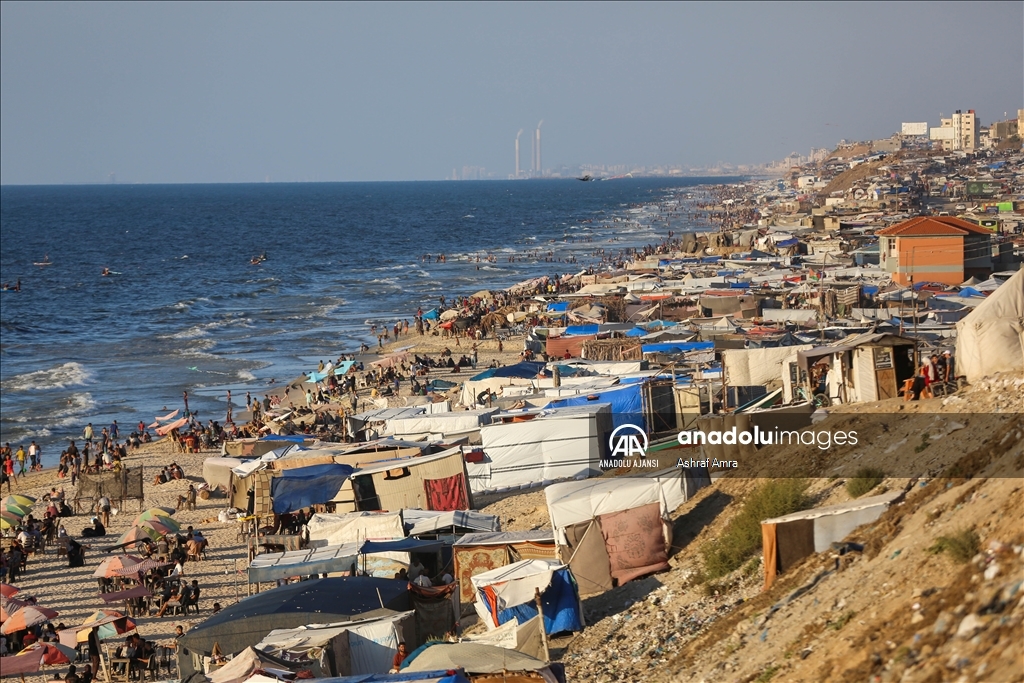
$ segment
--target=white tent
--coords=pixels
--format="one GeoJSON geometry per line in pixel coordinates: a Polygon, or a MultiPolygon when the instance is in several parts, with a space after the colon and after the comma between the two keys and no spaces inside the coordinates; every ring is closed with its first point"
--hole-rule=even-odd
{"type": "Polygon", "coordinates": [[[482,622],[490,629],[495,629],[503,623],[502,612],[508,617],[508,610],[521,608],[515,618],[537,616],[536,597],[539,592],[543,603],[551,606],[551,614],[545,606],[545,628],[548,633],[579,630],[584,626],[583,609],[569,568],[556,560],[542,559],[526,559],[515,563],[473,576],[471,580],[477,596],[474,606],[482,622]],[[557,595],[548,594],[549,589],[557,595]]]}
{"type": "Polygon", "coordinates": [[[389,540],[405,538],[405,534],[401,512],[390,513],[366,512],[354,512],[345,514],[315,514],[307,523],[310,545],[315,547],[373,540],[389,540]]]}
{"type": "Polygon", "coordinates": [[[472,492],[497,491],[529,487],[569,478],[584,478],[600,473],[600,463],[611,424],[610,404],[603,403],[586,406],[500,414],[494,419],[499,422],[480,428],[485,461],[466,464],[472,492]]]}
{"type": "Polygon", "coordinates": [[[388,420],[384,433],[393,434],[400,438],[410,436],[430,434],[453,434],[476,430],[490,422],[490,416],[497,412],[498,408],[463,411],[446,412],[435,414],[424,414],[408,417],[397,418],[388,420]]]}
{"type": "Polygon", "coordinates": [[[991,294],[967,316],[957,323],[956,354],[957,374],[967,375],[968,382],[998,372],[1024,369],[1024,270],[1020,270],[991,294]]]}

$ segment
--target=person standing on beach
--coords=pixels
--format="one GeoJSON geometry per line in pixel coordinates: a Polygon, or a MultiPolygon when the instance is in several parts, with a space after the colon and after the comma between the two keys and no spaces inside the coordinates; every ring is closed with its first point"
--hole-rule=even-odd
{"type": "Polygon", "coordinates": [[[94,432],[92,424],[88,423],[84,430],[84,439],[87,444],[92,443],[94,436],[94,432]]]}
{"type": "Polygon", "coordinates": [[[26,453],[23,445],[19,445],[16,455],[19,467],[18,476],[24,475],[26,471],[25,467],[26,453]]]}
{"type": "Polygon", "coordinates": [[[111,440],[116,440],[119,436],[119,427],[115,419],[110,426],[109,431],[111,440]]]}
{"type": "Polygon", "coordinates": [[[233,422],[232,417],[232,400],[230,388],[227,392],[227,400],[226,398],[227,405],[226,424],[230,424],[233,422]]]}
{"type": "Polygon", "coordinates": [[[30,444],[28,452],[30,463],[30,470],[35,471],[40,463],[40,448],[33,439],[30,444]]]}

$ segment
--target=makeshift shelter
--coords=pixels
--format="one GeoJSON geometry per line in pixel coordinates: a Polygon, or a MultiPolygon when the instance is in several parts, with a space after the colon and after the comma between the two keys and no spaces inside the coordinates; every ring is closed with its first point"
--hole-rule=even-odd
{"type": "Polygon", "coordinates": [[[1020,371],[1024,366],[1024,270],[1020,270],[1001,285],[968,315],[957,323],[956,352],[957,374],[966,375],[969,382],[997,372],[1020,371]]]}
{"type": "Polygon", "coordinates": [[[465,464],[460,447],[455,447],[432,455],[384,461],[356,472],[351,478],[358,510],[400,510],[406,508],[416,508],[434,510],[464,510],[472,507],[465,464]]]}
{"type": "Polygon", "coordinates": [[[672,532],[669,515],[699,489],[711,483],[706,471],[675,468],[649,475],[553,484],[544,491],[560,559],[572,568],[582,595],[597,594],[641,576],[667,568],[668,552],[671,546],[672,532]]]}
{"type": "Polygon", "coordinates": [[[585,624],[583,610],[575,580],[569,568],[556,560],[528,559],[477,575],[471,578],[476,594],[475,608],[479,616],[489,629],[493,629],[514,618],[522,624],[539,614],[535,597],[539,591],[545,632],[549,634],[582,630],[585,624]]]}
{"type": "Polygon", "coordinates": [[[459,402],[466,407],[486,402],[477,399],[483,394],[493,392],[500,395],[501,387],[510,386],[531,386],[533,381],[545,368],[545,363],[524,361],[513,365],[490,368],[472,377],[463,384],[459,402]]]}
{"type": "Polygon", "coordinates": [[[785,402],[792,402],[800,386],[812,394],[819,394],[819,387],[810,385],[811,367],[823,363],[829,366],[825,391],[830,399],[846,404],[850,403],[882,400],[896,397],[904,381],[915,375],[915,365],[913,355],[915,340],[896,334],[869,332],[847,337],[834,344],[795,351],[782,365],[783,398],[785,402]]]}
{"type": "Polygon", "coordinates": [[[281,471],[279,476],[271,481],[271,494],[274,514],[282,514],[294,512],[333,500],[354,470],[350,465],[324,464],[281,471]]]}
{"type": "Polygon", "coordinates": [[[794,351],[808,350],[814,347],[808,345],[768,348],[729,349],[722,351],[722,363],[725,375],[725,384],[738,387],[761,386],[770,390],[781,386],[782,378],[779,369],[781,363],[792,356],[794,351]]]}
{"type": "Polygon", "coordinates": [[[765,575],[764,590],[770,588],[777,574],[783,572],[810,554],[830,550],[831,544],[843,541],[859,526],[874,522],[892,505],[902,499],[905,491],[897,490],[879,495],[794,513],[780,517],[765,520],[761,522],[765,575]]]}
{"type": "Polygon", "coordinates": [[[388,419],[383,433],[391,434],[400,439],[420,436],[457,434],[475,431],[489,423],[492,415],[497,412],[497,408],[464,411],[444,412],[433,414],[424,414],[388,419]]]}
{"type": "Polygon", "coordinates": [[[468,462],[466,466],[472,491],[476,493],[530,487],[566,478],[584,478],[600,474],[600,462],[607,453],[608,436],[612,428],[611,406],[605,402],[581,406],[500,414],[495,423],[481,429],[483,460],[468,462]]]}
{"type": "Polygon", "coordinates": [[[271,582],[295,577],[347,571],[356,564],[362,543],[351,542],[340,545],[329,545],[320,547],[274,553],[265,553],[254,556],[248,568],[248,583],[271,582]]]}
{"type": "Polygon", "coordinates": [[[204,459],[203,468],[203,478],[210,489],[219,490],[226,494],[231,491],[231,484],[233,475],[232,469],[243,464],[241,459],[229,457],[212,457],[204,459]]]}
{"type": "Polygon", "coordinates": [[[549,665],[540,659],[512,649],[508,649],[488,644],[471,642],[449,643],[440,642],[431,644],[415,655],[403,670],[409,672],[462,669],[468,674],[496,674],[500,676],[497,680],[518,683],[522,679],[515,675],[520,672],[543,672],[549,674],[540,680],[557,680],[549,673],[550,669],[549,665]]]}
{"type": "Polygon", "coordinates": [[[547,405],[548,409],[584,406],[605,403],[610,404],[612,429],[626,424],[634,424],[650,434],[678,429],[678,421],[675,408],[674,383],[671,379],[661,379],[654,377],[644,377],[638,381],[620,384],[608,389],[554,400],[547,405]]]}
{"type": "Polygon", "coordinates": [[[321,579],[291,583],[250,597],[226,608],[194,627],[179,639],[179,669],[182,680],[197,669],[191,657],[209,655],[216,644],[223,653],[237,653],[258,643],[275,628],[293,628],[314,622],[335,623],[388,615],[410,609],[410,599],[407,582],[367,577],[321,579]]]}
{"type": "Polygon", "coordinates": [[[368,539],[377,540],[388,540],[405,537],[401,512],[368,512],[364,511],[344,514],[328,514],[322,513],[314,514],[307,522],[310,546],[317,547],[350,543],[358,543],[368,539]]]}
{"type": "Polygon", "coordinates": [[[413,611],[406,611],[378,618],[335,624],[313,624],[287,629],[275,629],[269,633],[255,646],[255,650],[307,667],[319,668],[323,677],[371,674],[389,670],[400,643],[413,643],[417,641],[413,611]]]}
{"type": "Polygon", "coordinates": [[[453,546],[454,575],[460,586],[460,601],[465,606],[471,605],[475,600],[475,594],[471,580],[473,576],[525,559],[557,559],[557,550],[552,530],[534,530],[532,531],[476,533],[463,535],[453,546]]]}

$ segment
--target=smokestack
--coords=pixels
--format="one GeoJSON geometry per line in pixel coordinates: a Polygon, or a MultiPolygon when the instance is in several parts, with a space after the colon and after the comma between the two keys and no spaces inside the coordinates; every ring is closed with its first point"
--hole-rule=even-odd
{"type": "Polygon", "coordinates": [[[543,123],[541,119],[536,129],[536,138],[535,142],[536,146],[536,157],[535,170],[539,175],[542,171],[541,148],[541,127],[543,123]]]}
{"type": "Polygon", "coordinates": [[[515,178],[520,178],[520,137],[523,133],[523,129],[520,129],[516,136],[515,141],[515,178]]]}

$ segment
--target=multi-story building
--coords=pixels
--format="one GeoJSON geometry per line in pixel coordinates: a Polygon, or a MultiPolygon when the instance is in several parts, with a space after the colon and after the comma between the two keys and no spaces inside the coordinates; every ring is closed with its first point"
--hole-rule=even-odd
{"type": "Polygon", "coordinates": [[[972,276],[987,277],[992,273],[991,231],[973,223],[953,217],[918,216],[878,231],[880,264],[884,270],[890,273],[894,282],[904,286],[925,282],[934,282],[957,285],[972,276]]]}
{"type": "Polygon", "coordinates": [[[950,151],[958,150],[972,152],[979,148],[979,128],[976,112],[972,109],[965,112],[958,110],[949,118],[941,118],[941,129],[952,129],[951,133],[945,130],[942,131],[943,135],[939,137],[933,134],[932,138],[941,140],[943,151],[950,151]]]}

